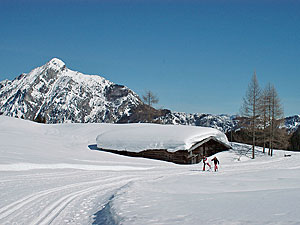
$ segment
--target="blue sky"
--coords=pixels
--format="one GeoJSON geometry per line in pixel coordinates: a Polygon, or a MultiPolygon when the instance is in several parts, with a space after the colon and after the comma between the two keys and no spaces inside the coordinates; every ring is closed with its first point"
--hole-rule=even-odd
{"type": "Polygon", "coordinates": [[[269,82],[274,84],[282,101],[286,116],[300,113],[300,1],[285,0],[280,1],[262,0],[258,1],[236,0],[189,1],[169,0],[123,0],[100,1],[94,0],[51,0],[0,0],[0,80],[14,78],[21,73],[42,65],[54,57],[62,59],[70,69],[89,74],[98,74],[116,83],[125,85],[141,95],[147,90],[153,91],[160,99],[158,106],[176,111],[221,114],[234,114],[238,112],[248,84],[255,69],[260,84],[263,88],[269,82]]]}

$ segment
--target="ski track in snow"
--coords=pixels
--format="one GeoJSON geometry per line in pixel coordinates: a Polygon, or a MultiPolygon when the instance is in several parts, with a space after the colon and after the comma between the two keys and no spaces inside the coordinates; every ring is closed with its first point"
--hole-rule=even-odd
{"type": "MultiPolygon", "coordinates": [[[[163,175],[155,171],[144,173],[126,171],[126,175],[111,176],[112,173],[99,175],[100,178],[90,181],[72,183],[67,185],[63,185],[47,189],[30,194],[8,204],[0,209],[0,224],[11,224],[15,219],[13,218],[21,218],[24,220],[22,224],[38,225],[43,224],[51,224],[54,220],[63,221],[63,218],[58,218],[62,211],[73,201],[77,199],[78,202],[86,196],[96,193],[99,199],[101,195],[104,202],[98,204],[104,205],[107,196],[124,186],[135,181],[145,181],[150,180],[157,181],[165,178],[174,176],[173,171],[166,170],[163,175]],[[39,207],[37,212],[33,210],[37,205],[41,205],[44,207],[39,207]],[[27,214],[27,218],[23,217],[27,214]]],[[[23,175],[16,175],[14,179],[7,179],[1,180],[2,186],[6,186],[7,183],[23,182],[29,182],[35,180],[45,180],[50,183],[52,183],[60,179],[64,179],[68,177],[77,176],[76,180],[80,180],[84,177],[93,176],[98,173],[94,171],[80,171],[70,172],[46,173],[23,175]]],[[[181,170],[176,172],[176,176],[187,174],[191,174],[191,171],[181,170]]],[[[78,207],[77,212],[82,215],[82,209],[78,207]]]]}
{"type": "Polygon", "coordinates": [[[65,185],[49,189],[44,190],[24,197],[7,205],[4,207],[0,208],[0,218],[1,224],[7,224],[11,223],[7,220],[3,220],[10,216],[14,218],[20,214],[28,214],[32,213],[31,208],[35,205],[37,205],[44,201],[45,203],[50,197],[53,201],[43,208],[41,212],[33,212],[38,216],[31,222],[27,221],[26,224],[50,224],[59,214],[67,205],[75,199],[90,194],[95,191],[100,192],[104,194],[109,191],[119,188],[121,186],[137,179],[136,176],[129,175],[131,176],[104,177],[100,179],[93,181],[74,183],[76,184],[65,185]],[[65,191],[70,192],[72,193],[66,194],[65,191]],[[51,196],[55,193],[55,197],[51,196]]]}
{"type": "Polygon", "coordinates": [[[62,178],[68,176],[83,176],[85,174],[87,175],[91,173],[89,172],[83,173],[86,171],[83,171],[78,175],[78,171],[74,171],[76,172],[65,172],[45,173],[39,174],[21,175],[14,175],[14,179],[7,179],[12,176],[2,177],[4,178],[0,180],[0,183],[11,182],[22,181],[35,180],[37,179],[42,180],[46,180],[52,178],[57,178],[61,177],[62,178]]]}
{"type": "MultiPolygon", "coordinates": [[[[44,209],[44,210],[39,216],[39,217],[32,222],[31,225],[39,224],[41,225],[48,224],[53,221],[62,210],[73,200],[85,194],[89,194],[89,193],[99,189],[100,187],[96,186],[97,187],[91,187],[80,191],[74,192],[63,197],[56,201],[51,205],[44,209]]],[[[123,185],[128,182],[133,180],[128,179],[130,180],[121,181],[111,184],[105,184],[101,186],[101,192],[102,191],[109,190],[113,187],[119,187],[119,185],[123,185]]]]}

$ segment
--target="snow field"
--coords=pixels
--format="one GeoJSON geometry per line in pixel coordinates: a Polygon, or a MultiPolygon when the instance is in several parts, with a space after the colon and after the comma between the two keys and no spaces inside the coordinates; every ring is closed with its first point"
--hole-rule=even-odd
{"type": "Polygon", "coordinates": [[[243,153],[247,146],[233,142],[234,149],[229,151],[216,154],[221,163],[219,172],[202,171],[202,163],[194,165],[178,165],[162,161],[139,158],[132,158],[94,150],[88,146],[95,145],[97,135],[109,128],[109,124],[74,124],[44,125],[18,119],[0,116],[0,224],[92,224],[96,221],[110,221],[106,224],[188,224],[300,224],[300,154],[295,152],[289,153],[292,157],[284,157],[284,151],[274,151],[274,157],[269,157],[258,150],[257,158],[253,160],[243,153]]]}

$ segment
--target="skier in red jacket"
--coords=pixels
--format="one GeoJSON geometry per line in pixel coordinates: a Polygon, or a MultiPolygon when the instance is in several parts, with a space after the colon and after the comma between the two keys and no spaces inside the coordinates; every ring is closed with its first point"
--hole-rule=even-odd
{"type": "Polygon", "coordinates": [[[214,163],[214,167],[215,173],[218,169],[217,163],[218,165],[219,163],[219,159],[218,161],[217,157],[214,157],[211,161],[215,162],[214,163]]]}

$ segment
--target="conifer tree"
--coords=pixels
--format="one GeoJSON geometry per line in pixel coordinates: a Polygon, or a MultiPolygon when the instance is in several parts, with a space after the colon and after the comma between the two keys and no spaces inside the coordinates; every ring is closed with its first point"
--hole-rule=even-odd
{"type": "Polygon", "coordinates": [[[292,134],[291,141],[290,146],[291,144],[290,149],[292,150],[296,150],[300,151],[300,126],[299,126],[296,131],[292,134]]]}

